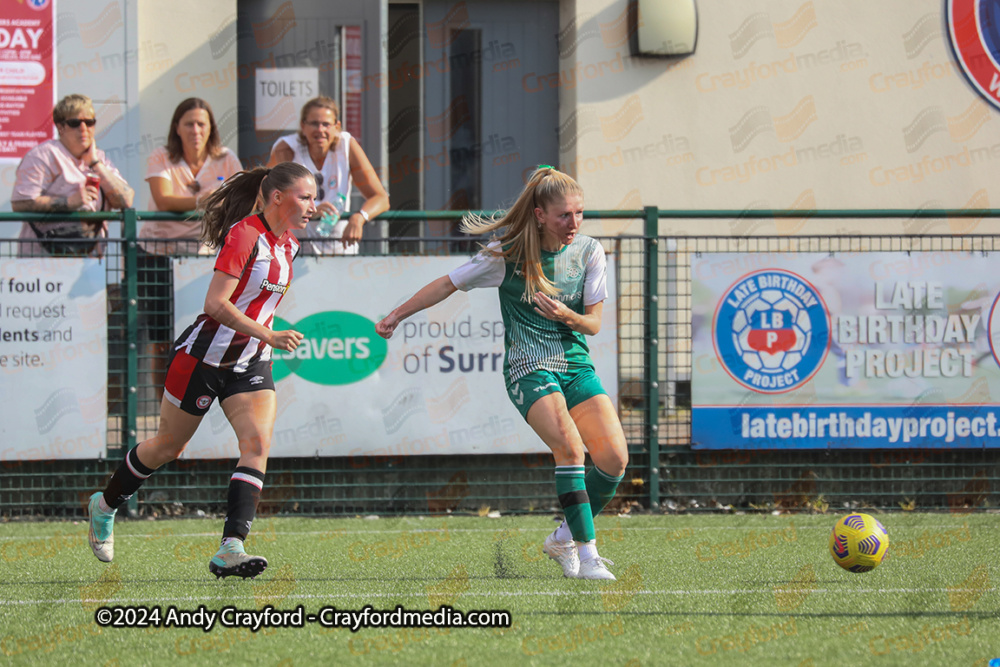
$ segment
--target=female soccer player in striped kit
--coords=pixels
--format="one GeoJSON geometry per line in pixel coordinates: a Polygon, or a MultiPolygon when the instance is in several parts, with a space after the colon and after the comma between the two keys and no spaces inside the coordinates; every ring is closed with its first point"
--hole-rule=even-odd
{"type": "Polygon", "coordinates": [[[473,233],[499,232],[499,236],[463,266],[427,285],[376,325],[376,332],[388,339],[402,320],[447,298],[457,290],[497,286],[505,332],[504,373],[509,399],[555,456],[555,488],[567,520],[545,539],[543,550],[563,567],[564,576],[585,579],[615,579],[604,563],[612,563],[597,554],[593,518],[608,504],[624,474],[628,457],[624,434],[614,407],[595,372],[585,337],[599,332],[606,289],[606,262],[603,248],[594,239],[578,234],[583,214],[583,190],[570,176],[543,164],[534,173],[512,207],[498,221],[466,217],[462,230],[473,233]],[[595,465],[585,474],[585,447],[595,465]]]}
{"type": "Polygon", "coordinates": [[[271,348],[293,352],[303,337],[300,332],[271,330],[274,313],[292,278],[292,262],[301,248],[291,231],[303,229],[315,212],[316,185],[311,173],[301,165],[287,162],[271,167],[236,173],[205,200],[202,239],[207,245],[220,248],[205,302],[205,312],[174,342],[168,366],[157,435],[130,450],[104,490],[91,495],[89,544],[99,560],[110,563],[114,555],[113,522],[116,509],[128,499],[156,469],[178,458],[217,396],[237,436],[240,458],[229,483],[227,512],[220,549],[209,563],[209,571],[218,576],[254,577],[268,566],[264,557],[246,555],[243,545],[253,520],[265,476],[266,465],[276,414],[276,400],[271,368],[271,348]],[[259,197],[264,202],[262,213],[252,214],[259,197]]]}

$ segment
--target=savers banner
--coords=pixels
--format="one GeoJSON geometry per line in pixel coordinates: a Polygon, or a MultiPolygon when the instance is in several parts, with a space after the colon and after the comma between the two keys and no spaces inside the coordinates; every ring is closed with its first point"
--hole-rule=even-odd
{"type": "MultiPolygon", "coordinates": [[[[278,408],[271,457],[316,456],[379,457],[443,454],[501,454],[547,452],[547,448],[526,424],[508,398],[502,373],[504,331],[496,288],[457,292],[444,302],[403,322],[388,342],[377,335],[373,325],[422,286],[465,262],[465,257],[346,257],[296,258],[292,285],[280,304],[274,326],[277,330],[293,328],[306,336],[295,354],[273,353],[278,408]]],[[[176,332],[178,336],[201,313],[215,259],[193,258],[174,261],[176,332]]],[[[608,299],[604,302],[602,332],[588,339],[597,372],[613,401],[617,402],[617,356],[615,262],[608,256],[608,299]]],[[[184,454],[189,459],[234,457],[239,449],[231,427],[216,400],[184,454]]]]}

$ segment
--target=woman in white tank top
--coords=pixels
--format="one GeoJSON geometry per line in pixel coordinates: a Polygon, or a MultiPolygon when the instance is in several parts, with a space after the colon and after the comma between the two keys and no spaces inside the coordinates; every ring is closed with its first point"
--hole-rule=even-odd
{"type": "Polygon", "coordinates": [[[280,137],[273,146],[268,163],[269,167],[284,161],[291,161],[304,165],[315,175],[317,190],[317,216],[304,231],[297,233],[300,238],[319,237],[315,226],[324,214],[335,214],[338,196],[343,194],[343,201],[349,204],[352,184],[357,185],[366,200],[359,210],[337,223],[329,241],[302,242],[303,254],[357,254],[364,224],[370,219],[389,209],[388,196],[364,151],[348,132],[342,131],[337,103],[329,97],[321,96],[308,101],[301,110],[299,134],[280,137]]]}

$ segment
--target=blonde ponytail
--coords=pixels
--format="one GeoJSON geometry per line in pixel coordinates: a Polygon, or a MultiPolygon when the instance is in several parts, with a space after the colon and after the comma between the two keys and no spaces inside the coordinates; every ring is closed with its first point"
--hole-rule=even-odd
{"type": "Polygon", "coordinates": [[[524,188],[512,206],[499,218],[468,214],[462,220],[459,230],[471,234],[484,234],[504,229],[499,238],[501,249],[498,254],[507,262],[520,266],[525,278],[525,298],[531,302],[535,293],[539,291],[549,296],[558,296],[558,288],[544,275],[541,264],[542,233],[534,213],[535,208],[545,209],[550,203],[573,194],[583,195],[582,189],[576,181],[569,176],[547,165],[540,165],[532,174],[524,188]]]}

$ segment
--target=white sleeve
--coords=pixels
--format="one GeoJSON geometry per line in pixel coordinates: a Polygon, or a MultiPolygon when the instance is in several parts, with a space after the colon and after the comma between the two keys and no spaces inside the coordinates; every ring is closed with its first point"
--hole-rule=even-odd
{"type": "Polygon", "coordinates": [[[476,288],[499,287],[503,281],[506,269],[503,257],[498,254],[493,254],[492,250],[499,250],[499,242],[491,242],[486,249],[479,252],[466,263],[450,272],[449,277],[456,288],[462,291],[468,291],[476,288]]]}
{"type": "Polygon", "coordinates": [[[588,257],[585,269],[585,281],[583,299],[584,306],[589,306],[602,302],[607,299],[607,264],[604,250],[600,243],[595,241],[593,249],[588,257]]]}
{"type": "Polygon", "coordinates": [[[297,140],[297,134],[291,134],[282,136],[277,139],[272,146],[272,151],[280,145],[284,144],[294,152],[295,150],[295,146],[293,142],[297,140]]]}

